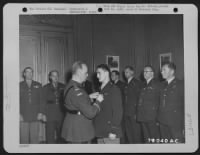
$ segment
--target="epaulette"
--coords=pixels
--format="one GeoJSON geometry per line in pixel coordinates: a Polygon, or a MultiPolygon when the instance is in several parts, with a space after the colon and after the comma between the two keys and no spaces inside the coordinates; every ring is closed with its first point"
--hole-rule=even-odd
{"type": "Polygon", "coordinates": [[[69,92],[72,88],[74,88],[73,84],[72,86],[70,86],[67,90],[64,95],[64,99],[66,99],[66,97],[69,92]]]}

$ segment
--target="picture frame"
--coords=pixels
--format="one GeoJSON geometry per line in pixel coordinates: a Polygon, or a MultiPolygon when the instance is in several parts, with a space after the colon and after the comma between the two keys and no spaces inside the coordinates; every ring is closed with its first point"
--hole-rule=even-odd
{"type": "Polygon", "coordinates": [[[107,55],[106,58],[106,63],[110,69],[110,71],[116,70],[119,71],[119,62],[120,64],[119,56],[115,56],[107,55]]]}
{"type": "Polygon", "coordinates": [[[160,70],[164,64],[170,62],[172,62],[172,53],[163,53],[159,55],[160,65],[160,70]]]}

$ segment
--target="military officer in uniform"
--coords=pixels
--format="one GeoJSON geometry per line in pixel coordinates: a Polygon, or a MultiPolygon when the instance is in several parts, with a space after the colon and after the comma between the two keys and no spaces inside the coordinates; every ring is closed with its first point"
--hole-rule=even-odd
{"type": "Polygon", "coordinates": [[[127,84],[125,88],[125,98],[124,111],[125,129],[125,133],[127,137],[128,142],[127,143],[135,144],[138,143],[143,143],[141,124],[137,121],[136,115],[139,97],[140,92],[141,88],[141,82],[137,79],[134,76],[134,70],[132,66],[126,66],[125,69],[124,73],[127,80],[127,84]]]}
{"type": "Polygon", "coordinates": [[[120,89],[110,81],[110,71],[107,65],[106,64],[102,64],[97,66],[97,79],[98,77],[100,84],[101,82],[100,92],[98,93],[103,94],[104,98],[104,100],[102,103],[102,109],[97,115],[94,120],[95,130],[95,134],[98,139],[97,140],[98,142],[103,141],[107,138],[113,139],[118,138],[118,143],[120,137],[121,139],[122,135],[121,123],[123,111],[122,106],[122,101],[120,89]]]}
{"type": "Polygon", "coordinates": [[[115,70],[114,69],[111,73],[111,78],[113,83],[119,87],[122,95],[122,99],[124,96],[124,90],[126,85],[125,84],[125,83],[120,80],[120,75],[119,71],[115,70]]]}
{"type": "Polygon", "coordinates": [[[162,68],[161,73],[163,78],[166,80],[163,84],[161,89],[160,98],[160,102],[158,114],[158,120],[160,124],[161,138],[161,142],[163,141],[164,143],[168,142],[183,143],[184,141],[184,85],[183,81],[179,80],[175,76],[176,67],[174,63],[167,63],[162,66],[162,68]]]}
{"type": "Polygon", "coordinates": [[[61,131],[61,127],[64,115],[63,104],[64,106],[64,89],[65,85],[59,82],[58,83],[59,75],[58,71],[54,70],[51,70],[49,74],[49,79],[50,83],[49,83],[44,86],[43,87],[43,92],[42,90],[43,95],[42,96],[43,100],[42,102],[44,109],[44,113],[46,117],[46,139],[47,143],[51,144],[61,142],[61,137],[60,135],[61,131]]]}
{"type": "Polygon", "coordinates": [[[43,115],[41,112],[41,85],[40,83],[33,80],[33,69],[30,67],[26,67],[23,72],[24,81],[20,82],[20,143],[23,144],[35,144],[39,143],[39,120],[41,120],[43,119],[43,115]]]}
{"type": "Polygon", "coordinates": [[[62,129],[62,136],[67,142],[68,143],[90,143],[91,141],[94,137],[95,136],[93,123],[92,120],[99,111],[101,111],[101,106],[100,104],[103,100],[103,95],[101,95],[97,93],[92,94],[89,96],[82,86],[82,83],[87,79],[88,73],[88,69],[86,64],[80,61],[78,61],[73,64],[72,69],[72,79],[68,84],[65,89],[65,105],[67,109],[67,113],[65,117],[62,129]],[[92,104],[91,99],[96,99],[95,103],[92,104]]]}
{"type": "Polygon", "coordinates": [[[152,141],[160,138],[159,133],[160,132],[159,129],[158,123],[156,122],[157,112],[159,104],[159,98],[160,84],[154,77],[154,68],[153,70],[152,66],[145,66],[143,72],[145,81],[142,88],[139,99],[139,103],[137,108],[137,121],[141,123],[142,127],[143,134],[144,140],[145,143],[149,143],[152,142],[152,141]]]}
{"type": "MultiPolygon", "coordinates": [[[[122,99],[122,108],[124,109],[125,96],[124,92],[125,93],[124,89],[125,89],[126,84],[120,80],[120,75],[119,71],[115,70],[114,69],[111,73],[111,78],[113,83],[120,88],[122,99]]],[[[121,122],[122,132],[122,136],[120,141],[122,141],[119,143],[124,143],[128,140],[124,139],[126,138],[125,133],[125,126],[124,119],[123,117],[121,122]]]]}

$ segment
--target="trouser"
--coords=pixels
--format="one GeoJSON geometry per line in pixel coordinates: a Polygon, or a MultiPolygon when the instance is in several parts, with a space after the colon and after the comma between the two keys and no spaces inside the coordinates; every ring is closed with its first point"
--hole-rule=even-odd
{"type": "Polygon", "coordinates": [[[34,122],[20,122],[20,144],[38,144],[39,142],[39,123],[41,123],[36,121],[34,122]]]}
{"type": "Polygon", "coordinates": [[[127,144],[128,142],[125,128],[125,119],[123,118],[121,123],[122,129],[122,137],[120,139],[120,143],[123,144],[127,144]]]}
{"type": "Polygon", "coordinates": [[[162,142],[166,143],[168,142],[169,144],[170,140],[172,142],[179,143],[183,143],[185,142],[184,129],[182,126],[178,126],[178,125],[171,126],[160,123],[159,127],[160,125],[161,140],[165,140],[162,142]]]}
{"type": "Polygon", "coordinates": [[[142,133],[141,124],[136,121],[136,117],[132,116],[125,116],[125,130],[128,141],[128,143],[133,144],[139,144],[144,142],[142,137],[142,133]]]}
{"type": "Polygon", "coordinates": [[[149,122],[142,122],[141,124],[142,126],[142,130],[145,144],[146,143],[152,143],[150,142],[155,143],[156,143],[156,139],[160,139],[160,134],[159,125],[157,125],[155,121],[151,121],[149,122]]]}
{"type": "Polygon", "coordinates": [[[47,143],[51,144],[58,143],[61,139],[61,121],[52,121],[50,122],[46,122],[46,137],[47,143]]]}

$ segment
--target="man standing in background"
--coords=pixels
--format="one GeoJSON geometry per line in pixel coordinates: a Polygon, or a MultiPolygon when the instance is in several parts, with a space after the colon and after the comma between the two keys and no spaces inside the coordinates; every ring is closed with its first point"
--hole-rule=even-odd
{"type": "Polygon", "coordinates": [[[44,86],[43,85],[42,98],[43,109],[46,116],[46,140],[48,144],[52,144],[61,142],[61,127],[64,115],[64,89],[65,85],[59,82],[58,83],[59,75],[58,71],[54,70],[52,70],[49,74],[49,79],[50,83],[49,83],[44,86]]]}
{"type": "Polygon", "coordinates": [[[94,128],[92,120],[101,109],[101,103],[104,99],[102,94],[95,93],[89,96],[82,86],[83,82],[85,82],[88,76],[88,69],[86,64],[80,61],[78,61],[73,64],[72,69],[72,78],[70,82],[68,84],[65,89],[64,96],[65,94],[65,106],[67,110],[67,113],[65,117],[62,129],[62,136],[66,141],[68,143],[74,143],[78,144],[87,143],[91,143],[91,141],[94,137],[95,135],[94,128]],[[96,99],[95,103],[93,104],[91,103],[91,99],[96,99]]]}
{"type": "Polygon", "coordinates": [[[128,143],[132,144],[136,144],[143,143],[143,141],[141,129],[141,125],[137,120],[136,116],[138,103],[141,87],[141,82],[134,77],[134,71],[133,67],[129,66],[126,66],[125,69],[125,76],[127,80],[127,84],[125,88],[125,97],[124,112],[125,128],[126,134],[128,141],[128,143]]]}
{"type": "Polygon", "coordinates": [[[26,67],[23,72],[24,81],[20,82],[20,144],[38,144],[39,142],[39,121],[43,119],[43,115],[41,112],[41,85],[40,83],[33,80],[33,69],[30,67],[26,67]]]}
{"type": "Polygon", "coordinates": [[[145,143],[155,142],[157,141],[155,140],[160,138],[160,136],[159,126],[156,119],[157,118],[157,114],[159,103],[160,84],[154,77],[154,71],[152,67],[153,66],[145,66],[143,72],[144,77],[145,81],[142,88],[139,99],[138,107],[137,112],[137,121],[141,123],[142,126],[143,136],[145,143]]]}
{"type": "Polygon", "coordinates": [[[166,81],[163,82],[161,89],[160,98],[160,102],[158,114],[158,118],[157,118],[160,124],[161,140],[161,144],[162,142],[167,143],[171,142],[180,143],[184,143],[185,140],[184,135],[184,85],[183,81],[179,80],[175,76],[176,67],[174,63],[167,63],[162,66],[161,74],[166,81]]]}
{"type": "Polygon", "coordinates": [[[122,133],[121,124],[123,112],[122,105],[122,101],[120,89],[115,85],[111,83],[110,78],[110,71],[109,67],[105,64],[102,64],[97,66],[97,71],[96,69],[98,79],[101,84],[100,90],[100,94],[103,94],[104,98],[103,102],[102,103],[102,109],[97,115],[94,120],[96,138],[97,138],[98,143],[106,143],[106,140],[110,140],[111,139],[112,140],[108,142],[114,142],[113,139],[118,140],[118,144],[121,137],[122,137],[122,133]]]}
{"type": "MultiPolygon", "coordinates": [[[[120,75],[119,71],[115,70],[114,69],[111,73],[111,78],[113,83],[120,88],[122,100],[122,109],[124,109],[125,95],[125,88],[126,84],[120,80],[120,75]]],[[[126,138],[125,133],[125,126],[124,117],[122,117],[121,125],[122,129],[122,136],[120,142],[121,143],[126,143],[127,140],[124,138],[126,138]]]]}

